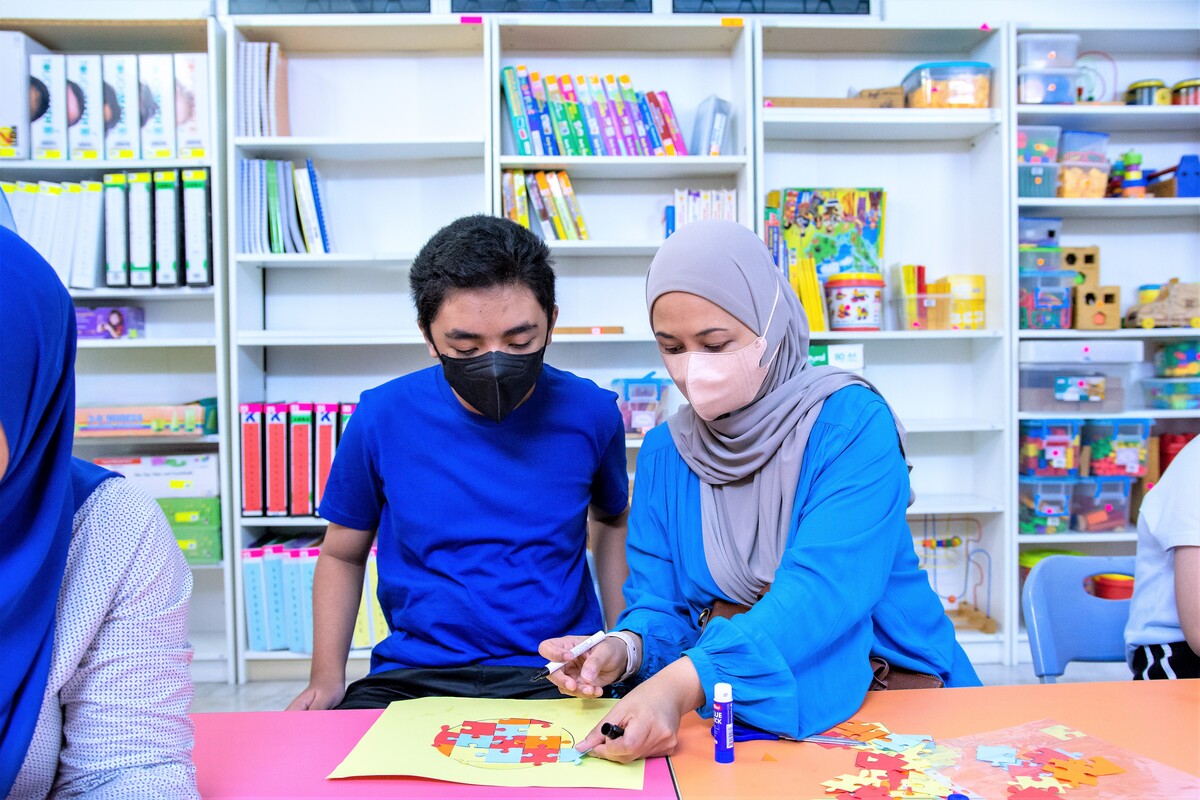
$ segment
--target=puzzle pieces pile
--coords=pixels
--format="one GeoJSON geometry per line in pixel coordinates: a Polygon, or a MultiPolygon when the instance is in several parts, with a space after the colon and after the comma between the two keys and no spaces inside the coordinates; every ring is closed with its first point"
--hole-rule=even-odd
{"type": "Polygon", "coordinates": [[[431,745],[443,754],[464,763],[479,765],[540,766],[550,763],[578,762],[582,756],[573,748],[574,742],[569,736],[551,735],[552,724],[543,720],[515,718],[487,721],[465,721],[455,730],[444,724],[431,745]]]}
{"type": "MultiPolygon", "coordinates": [[[[935,742],[931,736],[892,733],[881,723],[850,720],[811,740],[826,748],[838,747],[856,750],[855,767],[860,771],[841,775],[820,784],[826,788],[826,797],[835,800],[942,800],[956,794],[969,798],[981,796],[957,783],[950,775],[964,765],[966,755],[960,749],[935,742]]],[[[975,746],[975,761],[1007,772],[1008,800],[1033,800],[1056,797],[1082,785],[1096,786],[1101,778],[1122,773],[1124,769],[1102,756],[1088,756],[1065,747],[1020,748],[1006,745],[982,745],[975,746]]],[[[1085,736],[1060,724],[1040,729],[1042,733],[1061,741],[1068,741],[1085,736]]]]}

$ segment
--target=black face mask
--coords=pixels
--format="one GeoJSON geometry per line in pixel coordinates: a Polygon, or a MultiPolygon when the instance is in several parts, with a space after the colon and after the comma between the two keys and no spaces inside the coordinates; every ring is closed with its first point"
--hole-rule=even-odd
{"type": "Polygon", "coordinates": [[[517,407],[534,386],[541,371],[545,346],[537,351],[527,354],[514,354],[492,351],[471,358],[451,358],[439,353],[446,380],[457,394],[474,409],[497,422],[501,421],[517,407]]]}

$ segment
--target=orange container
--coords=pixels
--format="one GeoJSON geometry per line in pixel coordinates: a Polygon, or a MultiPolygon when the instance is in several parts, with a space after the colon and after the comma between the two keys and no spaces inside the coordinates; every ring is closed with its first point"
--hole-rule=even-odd
{"type": "Polygon", "coordinates": [[[1097,597],[1105,599],[1118,600],[1131,598],[1133,592],[1134,580],[1132,576],[1110,573],[1108,574],[1100,574],[1093,576],[1093,594],[1097,597]]]}

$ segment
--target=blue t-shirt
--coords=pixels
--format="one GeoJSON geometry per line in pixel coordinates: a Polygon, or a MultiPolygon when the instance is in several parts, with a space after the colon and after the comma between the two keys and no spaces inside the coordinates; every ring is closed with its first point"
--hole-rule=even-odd
{"type": "Polygon", "coordinates": [[[499,423],[465,409],[452,392],[439,365],[417,371],[365,392],[339,444],[320,508],[323,518],[348,528],[378,531],[378,594],[391,634],[373,650],[371,671],[476,665],[541,666],[537,645],[550,636],[593,633],[604,626],[585,557],[589,503],[612,515],[624,511],[629,500],[623,423],[612,393],[572,374],[545,365],[530,397],[499,423]]]}

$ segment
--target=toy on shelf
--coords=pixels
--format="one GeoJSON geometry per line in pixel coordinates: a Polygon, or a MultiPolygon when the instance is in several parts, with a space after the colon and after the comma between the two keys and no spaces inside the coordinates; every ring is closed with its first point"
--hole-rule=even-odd
{"type": "Polygon", "coordinates": [[[1124,327],[1150,329],[1157,327],[1189,327],[1200,328],[1200,283],[1180,283],[1179,278],[1173,278],[1162,286],[1157,297],[1149,302],[1136,304],[1125,313],[1124,327]]]}
{"type": "Polygon", "coordinates": [[[1019,531],[1023,534],[1049,535],[1063,533],[1068,529],[1070,513],[1070,500],[1075,478],[1052,478],[1020,477],[1019,482],[1019,531]]]}
{"type": "Polygon", "coordinates": [[[1200,197],[1200,155],[1183,155],[1176,166],[1155,172],[1147,176],[1147,191],[1156,197],[1200,197]]]}
{"type": "Polygon", "coordinates": [[[1059,176],[1057,196],[1064,198],[1100,199],[1105,196],[1109,181],[1110,169],[1109,164],[1075,162],[1061,164],[1059,176]]]}
{"type": "Polygon", "coordinates": [[[1104,420],[1092,420],[1084,422],[1082,435],[1084,460],[1088,476],[1117,476],[1142,477],[1146,475],[1149,433],[1154,421],[1148,419],[1110,421],[1104,420]]]}
{"type": "Polygon", "coordinates": [[[1156,79],[1134,81],[1128,87],[1125,94],[1125,105],[1171,105],[1171,91],[1167,89],[1163,81],[1156,79]]]}
{"type": "Polygon", "coordinates": [[[640,378],[624,378],[612,380],[611,388],[618,394],[618,405],[624,421],[626,434],[644,434],[665,420],[667,414],[668,398],[672,380],[654,377],[655,373],[651,372],[640,378]]]}
{"type": "Polygon", "coordinates": [[[1165,344],[1158,349],[1154,357],[1156,376],[1162,378],[1183,378],[1200,376],[1200,338],[1165,344]]]}
{"type": "Polygon", "coordinates": [[[1021,421],[1020,426],[1020,446],[1019,469],[1021,474],[1043,477],[1073,477],[1079,474],[1081,447],[1081,424],[1076,420],[1040,420],[1036,421],[1021,421]]]}
{"type": "Polygon", "coordinates": [[[1200,378],[1147,378],[1142,381],[1147,405],[1152,408],[1170,410],[1187,410],[1200,409],[1200,378]]]}
{"type": "Polygon", "coordinates": [[[1142,170],[1142,155],[1136,151],[1131,150],[1122,155],[1121,162],[1124,167],[1121,180],[1121,191],[1120,196],[1124,198],[1144,198],[1146,194],[1146,187],[1147,183],[1142,170]]]}
{"type": "Polygon", "coordinates": [[[1076,286],[1086,285],[1099,286],[1100,251],[1098,246],[1088,246],[1084,247],[1061,247],[1061,268],[1076,271],[1075,282],[1076,286]]]}
{"type": "Polygon", "coordinates": [[[1074,328],[1080,330],[1115,330],[1121,328],[1120,286],[1104,286],[1076,285],[1074,289],[1074,328]]]}
{"type": "Polygon", "coordinates": [[[969,628],[992,634],[998,630],[998,623],[990,616],[991,586],[991,554],[981,547],[982,524],[973,517],[941,517],[928,515],[921,518],[919,529],[914,525],[912,530],[920,559],[920,566],[926,573],[935,592],[941,600],[945,611],[957,628],[969,628]]]}
{"type": "Polygon", "coordinates": [[[1129,505],[1132,478],[1117,476],[1102,477],[1094,476],[1076,481],[1072,490],[1070,510],[1072,529],[1082,532],[1111,532],[1125,529],[1130,526],[1129,505]]]}
{"type": "Polygon", "coordinates": [[[1059,143],[1061,127],[1055,126],[1020,125],[1018,129],[1017,139],[1018,157],[1018,163],[1025,164],[1053,164],[1059,161],[1059,143]]]}
{"type": "Polygon", "coordinates": [[[1187,80],[1181,81],[1173,86],[1171,90],[1171,101],[1172,105],[1200,105],[1200,77],[1187,80]]]}
{"type": "Polygon", "coordinates": [[[1019,275],[1019,325],[1021,329],[1068,329],[1071,325],[1075,273],[1070,271],[1042,272],[1021,271],[1019,275]]]}

